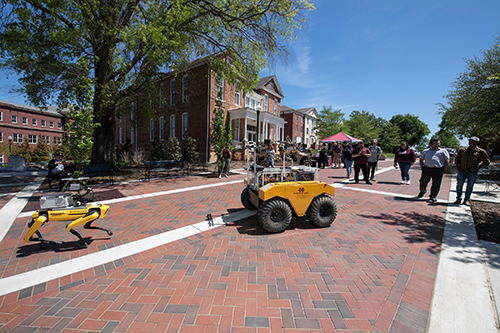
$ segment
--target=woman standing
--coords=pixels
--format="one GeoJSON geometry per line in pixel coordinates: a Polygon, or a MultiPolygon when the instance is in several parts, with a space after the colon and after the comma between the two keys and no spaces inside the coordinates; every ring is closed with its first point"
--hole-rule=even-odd
{"type": "Polygon", "coordinates": [[[401,184],[405,184],[410,185],[410,180],[409,171],[411,167],[414,163],[416,159],[416,155],[413,149],[409,148],[406,142],[404,140],[401,144],[400,148],[396,151],[394,161],[394,167],[397,168],[399,164],[401,172],[401,177],[402,179],[401,184]]]}
{"type": "Polygon", "coordinates": [[[220,172],[219,177],[220,179],[223,173],[225,177],[228,177],[229,170],[230,164],[231,150],[229,147],[229,143],[226,143],[226,144],[222,151],[221,150],[222,157],[221,174],[220,172]]]}
{"type": "Polygon", "coordinates": [[[269,167],[274,167],[275,153],[275,152],[271,144],[270,144],[266,152],[266,166],[269,167]]]}

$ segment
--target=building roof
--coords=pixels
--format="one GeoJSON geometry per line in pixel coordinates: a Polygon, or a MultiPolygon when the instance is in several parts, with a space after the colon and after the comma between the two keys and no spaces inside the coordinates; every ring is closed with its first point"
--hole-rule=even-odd
{"type": "Polygon", "coordinates": [[[280,113],[297,113],[302,115],[307,116],[314,118],[318,118],[318,114],[316,109],[313,107],[304,108],[300,109],[293,109],[285,105],[282,105],[280,109],[280,113]]]}
{"type": "Polygon", "coordinates": [[[17,103],[0,100],[0,106],[1,106],[18,110],[26,111],[43,114],[49,114],[55,116],[65,116],[65,109],[61,112],[58,111],[58,107],[56,106],[49,106],[45,109],[38,107],[31,106],[17,103]]]}
{"type": "Polygon", "coordinates": [[[273,76],[269,76],[261,78],[257,84],[257,89],[265,91],[280,98],[281,99],[285,98],[284,97],[283,93],[276,76],[272,75],[273,76]],[[275,87],[275,90],[272,90],[266,87],[267,84],[272,81],[275,87]]]}

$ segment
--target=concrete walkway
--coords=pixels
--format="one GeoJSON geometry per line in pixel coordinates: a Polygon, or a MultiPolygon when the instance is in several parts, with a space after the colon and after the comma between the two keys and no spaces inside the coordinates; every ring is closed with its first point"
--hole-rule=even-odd
{"type": "MultiPolygon", "coordinates": [[[[326,169],[319,172],[323,181],[335,184],[338,218],[331,228],[315,229],[303,219],[294,219],[290,228],[281,234],[269,235],[256,226],[254,213],[242,210],[239,201],[243,175],[234,174],[227,180],[197,176],[113,186],[128,197],[106,203],[111,206],[110,214],[100,223],[112,227],[115,234],[109,239],[96,232],[91,233],[93,241],[87,249],[79,249],[77,242],[68,242],[67,247],[39,251],[36,244],[23,244],[26,221],[32,213],[20,211],[37,185],[37,180],[0,207],[0,231],[5,230],[0,249],[0,331],[82,331],[151,332],[161,331],[184,332],[321,332],[497,332],[495,298],[499,300],[500,264],[498,244],[478,242],[469,207],[449,204],[455,200],[454,179],[448,175],[435,205],[416,199],[419,169],[411,168],[412,186],[398,185],[399,171],[390,168],[391,160],[380,164],[376,185],[353,184],[343,177],[345,169],[326,169]]],[[[73,238],[56,223],[40,229],[58,239],[73,238]]],[[[478,182],[472,200],[486,197],[494,202],[500,202],[496,193],[486,193],[478,182]]]]}

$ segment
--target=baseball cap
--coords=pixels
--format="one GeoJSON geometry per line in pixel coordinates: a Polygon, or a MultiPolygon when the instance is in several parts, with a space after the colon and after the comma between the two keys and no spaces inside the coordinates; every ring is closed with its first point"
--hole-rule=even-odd
{"type": "Polygon", "coordinates": [[[470,140],[478,142],[481,140],[477,137],[472,137],[468,140],[470,140]]]}

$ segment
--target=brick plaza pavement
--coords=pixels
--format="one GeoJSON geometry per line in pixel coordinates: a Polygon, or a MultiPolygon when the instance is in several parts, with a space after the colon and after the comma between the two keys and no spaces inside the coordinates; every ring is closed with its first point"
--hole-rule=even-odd
{"type": "MultiPolygon", "coordinates": [[[[269,235],[259,228],[253,216],[108,263],[55,279],[0,296],[0,332],[336,332],[424,332],[427,326],[447,206],[444,202],[433,204],[414,198],[418,192],[419,167],[414,166],[410,171],[412,186],[400,185],[399,170],[390,170],[376,176],[377,182],[372,186],[362,183],[336,185],[337,219],[330,228],[315,229],[303,218],[294,218],[291,225],[284,233],[269,235]]],[[[106,249],[123,246],[205,220],[208,213],[215,217],[244,210],[239,200],[244,175],[233,174],[225,179],[195,176],[113,186],[127,196],[191,188],[184,192],[165,192],[161,195],[113,203],[107,217],[94,223],[115,231],[111,238],[101,231],[83,230],[82,235],[93,239],[88,249],[81,249],[75,238],[55,222],[40,228],[45,237],[69,241],[64,246],[41,251],[36,244],[25,244],[23,238],[29,217],[18,217],[0,245],[0,278],[4,278],[32,272],[93,253],[106,253],[106,249]],[[210,183],[221,186],[206,188],[210,183]]],[[[330,183],[344,181],[345,169],[325,169],[320,171],[320,180],[330,183]]],[[[448,200],[451,176],[445,175],[438,199],[448,200]]],[[[389,167],[391,161],[380,162],[380,168],[389,167]]]]}

